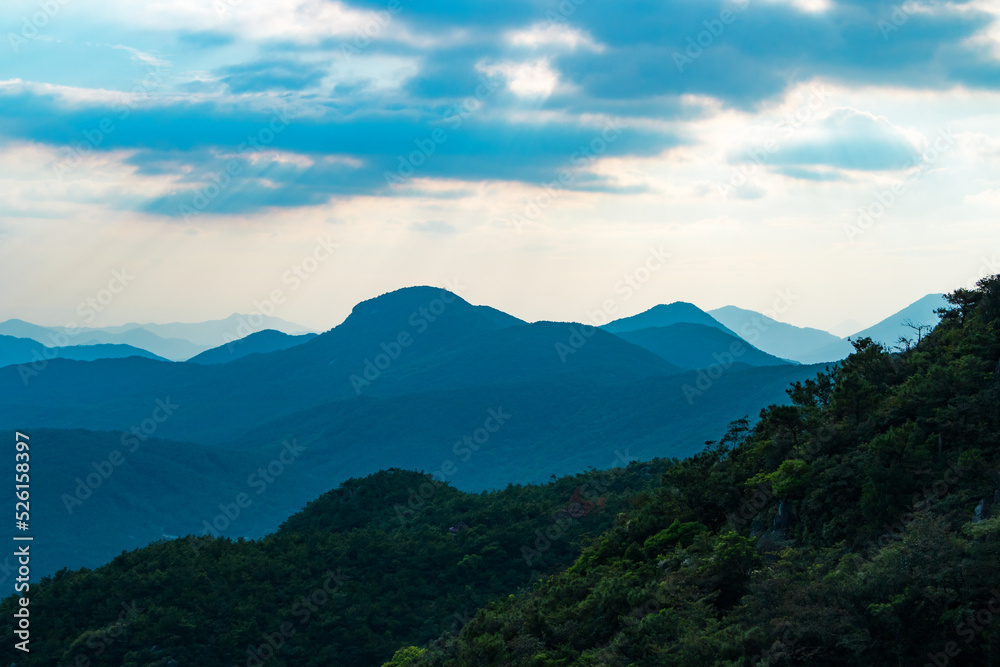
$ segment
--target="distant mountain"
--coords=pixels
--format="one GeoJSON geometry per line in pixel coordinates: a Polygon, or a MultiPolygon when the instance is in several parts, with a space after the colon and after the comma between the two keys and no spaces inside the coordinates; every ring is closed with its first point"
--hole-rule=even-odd
{"type": "Polygon", "coordinates": [[[77,345],[58,348],[58,358],[82,361],[93,361],[101,359],[110,359],[136,357],[163,361],[167,360],[144,349],[129,345],[121,344],[93,344],[89,345],[77,345]]]}
{"type": "Polygon", "coordinates": [[[49,346],[108,344],[125,344],[144,349],[162,358],[177,361],[187,360],[209,349],[227,344],[263,330],[271,329],[290,335],[303,335],[311,332],[304,327],[278,318],[256,314],[252,315],[234,314],[225,319],[194,323],[148,324],[132,323],[118,326],[69,329],[61,326],[45,327],[15,319],[0,323],[0,334],[32,339],[49,346]]]}
{"type": "Polygon", "coordinates": [[[128,330],[118,333],[112,333],[98,329],[70,329],[61,326],[45,327],[15,319],[0,323],[0,335],[29,338],[49,347],[61,347],[104,344],[117,345],[128,345],[145,350],[158,357],[175,361],[187,359],[205,350],[207,346],[198,345],[182,339],[165,339],[141,328],[128,330]]]}
{"type": "Polygon", "coordinates": [[[849,342],[839,337],[819,329],[799,327],[775,320],[758,312],[730,306],[708,311],[716,319],[748,342],[770,354],[808,364],[838,361],[848,356],[854,349],[849,342]]]}
{"type": "Polygon", "coordinates": [[[748,342],[717,327],[698,324],[680,323],[664,327],[656,327],[616,334],[623,339],[649,350],[673,364],[686,369],[708,368],[714,366],[726,368],[736,364],[752,366],[768,366],[789,364],[790,362],[762,351],[748,342]]]}
{"type": "Polygon", "coordinates": [[[118,333],[110,333],[99,330],[81,330],[72,340],[88,344],[127,344],[145,349],[161,357],[174,361],[183,361],[203,351],[205,347],[180,338],[163,338],[142,328],[138,328],[118,333]]]}
{"type": "Polygon", "coordinates": [[[18,319],[10,319],[0,323],[0,335],[4,335],[24,339],[31,339],[51,347],[69,343],[62,343],[52,338],[57,330],[63,330],[63,327],[45,327],[37,325],[18,319]]]}
{"type": "MultiPolygon", "coordinates": [[[[278,499],[289,490],[277,486],[259,498],[247,484],[247,476],[276,457],[276,450],[248,453],[241,457],[209,447],[130,434],[70,430],[31,429],[28,436],[46,453],[32,458],[32,492],[31,505],[35,542],[46,545],[31,559],[37,574],[52,573],[63,567],[96,567],[126,549],[134,549],[160,539],[201,531],[205,520],[211,521],[220,512],[219,503],[230,502],[241,492],[249,492],[254,498],[254,511],[244,512],[234,524],[248,535],[261,535],[272,530],[288,515],[287,502],[278,499]]],[[[0,555],[0,577],[5,563],[0,555]]]]}
{"type": "Polygon", "coordinates": [[[992,276],[947,316],[916,350],[894,355],[868,344],[815,382],[795,388],[795,405],[767,408],[753,429],[742,423],[700,455],[678,463],[662,476],[662,485],[589,546],[572,566],[480,611],[462,630],[403,648],[384,667],[547,665],[808,665],[812,667],[866,667],[872,665],[994,666],[1000,663],[1000,639],[995,628],[997,552],[1000,548],[1000,502],[996,490],[1000,451],[996,365],[1000,350],[1000,276],[992,276]]]}
{"type": "MultiPolygon", "coordinates": [[[[30,586],[32,617],[50,632],[32,647],[29,659],[8,640],[0,648],[2,665],[142,665],[147,667],[261,665],[379,666],[403,644],[430,642],[449,629],[455,631],[478,608],[531,584],[539,574],[569,565],[582,548],[655,489],[672,462],[661,460],[564,477],[539,486],[513,485],[491,493],[464,493],[418,472],[391,469],[347,482],[311,501],[264,540],[234,540],[180,536],[128,554],[108,550],[105,560],[115,559],[101,569],[64,572],[42,584],[30,586]],[[556,527],[560,533],[526,564],[524,547],[556,527]],[[199,587],[196,594],[178,595],[191,581],[199,587]],[[432,489],[433,497],[414,497],[415,489],[432,489]]],[[[67,518],[62,506],[54,507],[71,533],[128,513],[128,506],[93,500],[93,514],[67,518]]],[[[224,499],[233,515],[238,510],[229,489],[210,489],[197,477],[190,481],[191,491],[214,504],[211,517],[226,521],[217,504],[224,499]]],[[[32,574],[53,551],[67,552],[70,545],[54,544],[36,531],[31,547],[32,574]]],[[[0,560],[11,589],[19,564],[12,548],[0,560]]],[[[281,489],[281,482],[261,496],[250,490],[251,509],[281,489]]],[[[165,474],[154,478],[158,485],[189,481],[165,474]]],[[[14,616],[9,598],[3,599],[3,615],[14,616]]],[[[35,523],[46,528],[48,516],[40,513],[35,523]]]]}
{"type": "Polygon", "coordinates": [[[279,331],[267,329],[250,335],[222,346],[208,350],[197,355],[188,360],[192,363],[205,364],[216,364],[227,363],[251,354],[274,352],[296,346],[315,338],[317,334],[313,333],[292,336],[279,331]]]}
{"type": "MultiPolygon", "coordinates": [[[[13,368],[0,369],[0,429],[44,428],[128,433],[148,428],[151,436],[213,448],[231,468],[238,461],[268,462],[266,453],[292,437],[306,448],[300,463],[288,467],[266,497],[277,509],[255,504],[225,535],[236,537],[292,511],[340,481],[393,466],[443,473],[457,488],[474,491],[547,480],[549,476],[609,465],[619,457],[685,456],[700,450],[730,419],[757,414],[764,404],[785,401],[788,383],[810,377],[816,368],[786,365],[751,368],[740,362],[720,372],[684,371],[650,351],[599,329],[568,323],[540,322],[529,324],[491,308],[473,305],[441,289],[418,287],[396,291],[358,304],[342,325],[291,348],[246,356],[224,364],[174,363],[134,358],[83,363],[56,359],[26,386],[13,368]],[[164,401],[173,406],[168,416],[157,410],[164,401]]],[[[170,497],[153,488],[131,490],[137,503],[169,505],[170,497]]],[[[72,464],[82,478],[91,473],[89,460],[72,464]]]]}
{"type": "Polygon", "coordinates": [[[102,327],[97,330],[113,334],[121,334],[136,329],[143,329],[163,338],[170,338],[186,340],[204,348],[213,348],[264,330],[274,330],[290,335],[298,335],[314,333],[306,327],[275,317],[257,313],[251,314],[240,314],[236,313],[224,319],[193,323],[144,324],[134,323],[111,327],[102,327]]]}
{"type": "Polygon", "coordinates": [[[681,301],[668,304],[661,304],[639,314],[613,321],[601,328],[612,333],[616,333],[635,331],[656,327],[666,327],[680,323],[699,324],[717,328],[731,335],[737,335],[710,315],[693,304],[681,301]]]}
{"type": "Polygon", "coordinates": [[[39,343],[31,339],[0,335],[0,367],[16,364],[29,363],[34,360],[34,354],[40,354],[45,348],[39,343]]]}
{"type": "Polygon", "coordinates": [[[935,313],[936,309],[948,306],[943,294],[929,294],[876,324],[852,335],[851,339],[857,339],[867,337],[891,348],[897,344],[901,336],[916,342],[917,332],[903,323],[910,322],[920,325],[936,326],[940,320],[940,316],[935,313]]]}
{"type": "Polygon", "coordinates": [[[37,363],[58,358],[85,361],[133,357],[141,357],[166,361],[145,350],[133,346],[104,344],[92,345],[75,345],[58,348],[48,347],[32,339],[0,335],[0,366],[37,363]]]}

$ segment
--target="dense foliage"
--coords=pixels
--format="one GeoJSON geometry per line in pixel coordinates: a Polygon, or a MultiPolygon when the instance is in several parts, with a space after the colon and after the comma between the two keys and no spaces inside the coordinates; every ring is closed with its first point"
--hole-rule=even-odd
{"type": "MultiPolygon", "coordinates": [[[[277,532],[259,541],[190,537],[161,542],[123,555],[97,570],[61,571],[27,591],[33,623],[29,655],[15,650],[11,624],[4,624],[0,663],[21,665],[113,665],[158,666],[181,665],[379,665],[406,643],[423,643],[461,627],[484,604],[571,563],[584,543],[610,526],[616,513],[624,511],[638,491],[654,487],[669,463],[661,461],[566,477],[541,486],[513,486],[493,493],[467,494],[418,473],[390,470],[362,479],[351,479],[288,520],[277,532]]],[[[17,601],[10,597],[0,605],[0,616],[10,619],[17,601]]]]}
{"type": "Polygon", "coordinates": [[[667,470],[657,491],[644,497],[641,507],[621,518],[567,570],[536,585],[534,590],[493,603],[455,635],[446,636],[429,647],[402,649],[389,664],[398,666],[451,665],[936,665],[1000,665],[1000,347],[1000,276],[952,294],[941,324],[930,335],[890,351],[865,339],[855,342],[856,352],[839,366],[789,389],[792,405],[767,408],[753,429],[743,420],[701,454],[667,470]]]}
{"type": "MultiPolygon", "coordinates": [[[[93,571],[61,572],[31,587],[34,640],[30,656],[15,655],[10,627],[5,627],[0,660],[25,665],[388,665],[399,667],[486,665],[724,665],[1000,665],[1000,397],[1000,276],[952,294],[941,324],[931,334],[890,351],[866,339],[855,341],[856,352],[841,364],[789,388],[791,403],[764,409],[756,425],[741,419],[700,454],[678,463],[661,460],[478,495],[463,493],[423,475],[395,470],[347,482],[287,521],[278,532],[260,541],[190,538],[153,544],[93,571]]],[[[17,603],[12,597],[0,604],[0,613],[10,618],[17,603]]]]}

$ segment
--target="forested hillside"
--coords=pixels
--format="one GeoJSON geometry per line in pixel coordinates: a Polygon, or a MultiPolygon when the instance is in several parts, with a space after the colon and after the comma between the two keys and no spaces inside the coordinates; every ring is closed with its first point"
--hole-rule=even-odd
{"type": "Polygon", "coordinates": [[[768,408],[754,429],[740,421],[701,454],[668,469],[658,490],[641,497],[641,507],[623,516],[568,569],[526,593],[491,604],[456,636],[445,637],[431,647],[402,649],[390,665],[866,665],[987,665],[1000,663],[1000,409],[1000,276],[948,296],[949,307],[938,329],[908,350],[890,352],[866,339],[855,341],[856,352],[837,368],[789,389],[793,405],[768,408]]]}
{"type": "MultiPolygon", "coordinates": [[[[395,470],[346,482],[288,520],[276,533],[258,541],[187,537],[127,553],[98,570],[64,571],[31,586],[32,652],[15,656],[10,628],[5,631],[0,661],[29,665],[387,665],[416,667],[430,665],[987,665],[1000,661],[998,553],[1000,542],[1000,276],[948,296],[950,306],[934,333],[891,352],[865,338],[842,364],[788,389],[792,404],[765,408],[757,424],[741,419],[700,454],[680,462],[660,459],[491,493],[466,494],[425,474],[395,470]]],[[[8,597],[0,612],[10,616],[18,601],[8,597]]]]}
{"type": "MultiPolygon", "coordinates": [[[[267,538],[257,541],[192,536],[159,543],[125,554],[97,570],[62,571],[24,592],[31,602],[32,636],[29,655],[15,650],[12,624],[4,624],[0,665],[96,665],[149,667],[259,665],[379,665],[404,644],[429,642],[448,630],[457,630],[482,606],[572,562],[582,546],[607,529],[638,491],[654,487],[669,463],[661,460],[567,477],[539,486],[512,485],[501,492],[466,494],[423,474],[392,469],[363,479],[353,479],[316,500],[267,538]]],[[[10,619],[18,600],[12,597],[0,604],[0,613],[10,619]]]]}

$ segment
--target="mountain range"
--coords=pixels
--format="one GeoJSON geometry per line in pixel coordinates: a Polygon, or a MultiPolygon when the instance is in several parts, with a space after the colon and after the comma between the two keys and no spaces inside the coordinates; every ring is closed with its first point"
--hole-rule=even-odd
{"type": "Polygon", "coordinates": [[[312,333],[290,335],[283,332],[271,329],[266,329],[203,352],[187,360],[192,363],[207,364],[215,364],[226,363],[253,354],[260,354],[287,349],[303,343],[313,338],[318,334],[312,333]]]}
{"type": "MultiPolygon", "coordinates": [[[[184,409],[171,398],[159,399],[149,418],[127,433],[30,428],[36,491],[42,504],[63,489],[66,508],[39,506],[33,552],[48,569],[68,548],[44,532],[50,523],[63,539],[84,540],[88,558],[107,560],[111,545],[88,542],[80,526],[132,546],[154,532],[160,539],[91,570],[62,571],[31,585],[31,628],[45,637],[27,656],[15,653],[12,625],[1,630],[0,657],[5,664],[140,664],[153,666],[263,664],[422,667],[457,665],[749,665],[994,664],[1000,638],[988,629],[996,592],[995,563],[1000,541],[1000,490],[997,483],[1000,379],[1000,276],[952,299],[939,328],[894,351],[863,337],[839,364],[753,366],[735,361],[737,347],[712,355],[713,365],[688,371],[605,330],[569,323],[524,323],[431,288],[409,288],[360,304],[343,325],[294,347],[206,366],[135,359],[50,364],[83,372],[132,364],[178,372],[157,376],[162,387],[188,392],[182,372],[212,382],[221,399],[256,368],[259,384],[275,381],[286,392],[293,377],[315,392],[310,375],[363,365],[346,380],[356,395],[327,401],[258,430],[271,445],[249,449],[249,435],[224,445],[161,439],[158,432],[184,409]],[[781,376],[783,397],[753,415],[734,418],[682,460],[668,454],[708,404],[730,414],[738,399],[781,376]],[[333,487],[269,529],[263,506],[278,515],[312,482],[333,487]],[[459,421],[464,431],[434,468],[411,466],[459,421]],[[470,475],[510,479],[501,490],[460,489],[470,475]],[[540,483],[523,481],[563,464],[578,471],[540,483]],[[378,472],[342,479],[361,458],[383,467],[378,472]],[[488,391],[504,403],[481,410],[488,391]],[[260,540],[226,539],[262,529],[260,540]],[[310,433],[309,438],[274,440],[287,432],[310,433]],[[686,407],[675,411],[677,381],[686,407]],[[346,427],[351,422],[364,429],[356,440],[346,427]],[[646,449],[641,445],[650,428],[657,436],[646,449]],[[186,534],[200,518],[206,530],[186,534]]],[[[25,604],[16,594],[0,602],[0,612],[14,617],[25,604]]],[[[17,561],[0,559],[0,583],[15,577],[17,561]]],[[[730,345],[745,344],[717,327],[708,327],[730,345]]],[[[637,331],[662,330],[706,325],[675,323],[637,331]]],[[[114,380],[98,387],[108,397],[120,389],[114,380]]]]}
{"type": "Polygon", "coordinates": [[[146,350],[134,346],[121,344],[102,344],[56,347],[48,347],[32,339],[0,335],[0,366],[21,365],[25,364],[37,366],[55,358],[89,361],[100,359],[135,357],[142,357],[150,359],[165,360],[146,350]]]}
{"type": "MultiPolygon", "coordinates": [[[[305,342],[315,335],[301,326],[272,316],[232,314],[228,318],[198,323],[144,324],[135,323],[97,328],[45,327],[14,319],[0,323],[0,335],[34,340],[49,348],[91,347],[59,355],[50,351],[47,355],[88,360],[136,355],[199,363],[225,363],[249,354],[277,351],[305,342]]],[[[782,361],[808,364],[834,362],[846,357],[854,347],[849,342],[866,336],[889,347],[897,345],[901,338],[913,338],[917,332],[910,325],[924,326],[921,335],[938,322],[936,310],[946,305],[942,294],[930,294],[872,326],[842,338],[818,329],[791,325],[755,311],[729,306],[706,312],[687,302],[661,304],[639,314],[614,321],[601,327],[610,333],[625,334],[634,341],[644,341],[663,357],[666,344],[656,342],[666,334],[649,332],[637,336],[636,332],[646,329],[661,329],[678,324],[693,324],[715,328],[752,346],[751,356],[740,361],[754,365],[765,365],[776,362],[756,353],[761,351],[782,361]]],[[[692,368],[704,363],[696,356],[684,361],[684,349],[674,350],[676,331],[665,339],[672,350],[663,358],[681,360],[680,367],[692,368]]],[[[690,328],[684,342],[692,341],[698,330],[690,328]]],[[[0,366],[22,361],[6,361],[0,356],[0,366]]],[[[21,359],[24,354],[16,353],[11,359],[21,359]]]]}
{"type": "Polygon", "coordinates": [[[473,491],[500,488],[513,481],[527,484],[617,461],[690,456],[717,433],[720,424],[787,400],[787,385],[813,376],[819,367],[786,360],[756,347],[691,303],[667,304],[599,328],[564,322],[526,322],[488,306],[475,306],[444,289],[412,286],[359,303],[342,324],[322,334],[293,336],[268,330],[217,347],[183,363],[134,356],[85,362],[55,358],[25,377],[23,366],[0,367],[0,429],[42,429],[58,454],[45,476],[62,491],[38,498],[43,512],[68,514],[76,507],[74,490],[117,450],[124,460],[86,508],[135,508],[136,516],[95,534],[89,522],[47,520],[53,543],[47,553],[51,567],[97,565],[119,551],[171,534],[200,533],[245,483],[238,481],[275,462],[292,445],[297,454],[259,500],[219,534],[259,538],[309,501],[341,481],[393,466],[435,472],[459,489],[473,491]],[[148,475],[149,469],[172,469],[163,463],[171,451],[184,452],[175,475],[199,478],[182,467],[202,458],[216,462],[205,482],[185,489],[148,475]],[[175,503],[170,520],[154,508],[175,503]]]}
{"type": "Polygon", "coordinates": [[[197,323],[145,324],[135,323],[99,328],[52,326],[42,326],[16,319],[0,322],[0,335],[31,339],[49,347],[68,347],[103,344],[128,345],[145,350],[159,357],[176,361],[183,361],[209,349],[224,345],[265,329],[276,330],[291,335],[312,333],[300,326],[275,317],[258,314],[243,315],[234,314],[224,319],[197,323]]]}

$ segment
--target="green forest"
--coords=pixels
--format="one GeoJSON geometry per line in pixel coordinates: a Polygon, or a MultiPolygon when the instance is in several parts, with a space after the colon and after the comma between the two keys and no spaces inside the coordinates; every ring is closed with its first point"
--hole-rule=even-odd
{"type": "MultiPolygon", "coordinates": [[[[392,469],[361,479],[353,479],[314,501],[265,539],[252,540],[189,536],[125,553],[97,570],[61,571],[29,589],[33,637],[28,655],[15,651],[11,624],[5,624],[0,664],[85,666],[268,665],[379,665],[403,645],[425,643],[461,628],[481,606],[572,563],[581,548],[610,527],[616,515],[627,510],[636,493],[655,487],[670,462],[659,460],[606,471],[593,471],[534,486],[513,485],[494,493],[466,494],[425,474],[392,469]]],[[[0,605],[0,612],[9,618],[18,605],[13,596],[0,605]]]]}
{"type": "MultiPolygon", "coordinates": [[[[16,655],[10,627],[5,627],[0,662],[22,665],[313,665],[469,666],[673,665],[775,666],[780,665],[1000,665],[1000,275],[952,293],[937,329],[888,349],[862,338],[849,359],[789,388],[790,404],[770,406],[754,420],[738,419],[700,454],[681,461],[656,460],[483,494],[465,494],[422,473],[392,470],[349,481],[311,503],[271,535],[258,541],[186,537],[130,552],[95,570],[62,571],[31,587],[32,652],[16,655]]],[[[8,597],[0,610],[9,619],[18,601],[8,597]]]]}
{"type": "Polygon", "coordinates": [[[566,570],[535,585],[533,590],[492,603],[459,632],[427,647],[402,648],[388,665],[682,665],[767,666],[790,665],[1000,665],[1000,276],[950,294],[942,322],[931,334],[888,351],[866,339],[855,341],[856,352],[835,368],[788,389],[793,404],[767,408],[752,429],[746,421],[736,421],[725,436],[701,453],[668,469],[659,488],[634,500],[640,507],[622,516],[566,570]]]}

